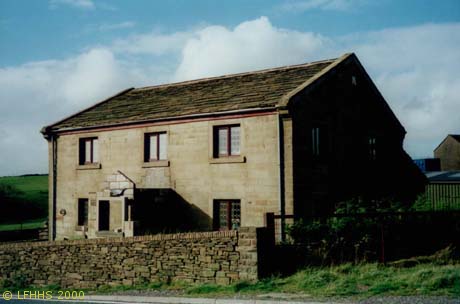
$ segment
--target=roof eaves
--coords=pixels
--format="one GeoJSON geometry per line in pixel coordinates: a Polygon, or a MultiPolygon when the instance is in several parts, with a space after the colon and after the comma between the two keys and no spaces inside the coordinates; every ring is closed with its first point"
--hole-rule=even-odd
{"type": "Polygon", "coordinates": [[[104,103],[109,101],[114,98],[118,97],[134,89],[134,87],[133,87],[126,89],[119,92],[118,93],[103,100],[98,102],[97,103],[78,112],[64,118],[56,122],[42,128],[40,132],[44,135],[51,133],[53,133],[52,127],[65,121],[82,113],[92,109],[104,103]]]}
{"type": "Polygon", "coordinates": [[[171,116],[159,118],[151,119],[130,121],[118,123],[103,124],[99,125],[82,127],[76,127],[64,128],[53,131],[56,133],[64,133],[78,131],[84,131],[105,129],[115,127],[119,128],[120,127],[135,125],[140,125],[148,123],[153,123],[178,120],[195,119],[207,117],[213,117],[233,115],[250,113],[263,112],[272,112],[276,111],[276,107],[266,107],[260,108],[253,108],[234,110],[193,114],[184,115],[176,116],[171,116]]]}
{"type": "Polygon", "coordinates": [[[334,61],[319,72],[296,88],[283,96],[277,106],[279,108],[283,108],[287,106],[291,98],[306,88],[325,76],[329,72],[335,68],[341,63],[347,59],[352,56],[354,56],[354,53],[346,53],[334,61]]]}

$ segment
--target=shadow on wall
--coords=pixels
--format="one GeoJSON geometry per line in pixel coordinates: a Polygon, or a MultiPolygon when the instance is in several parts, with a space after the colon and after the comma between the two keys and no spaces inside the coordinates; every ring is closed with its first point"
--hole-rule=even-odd
{"type": "Polygon", "coordinates": [[[196,231],[207,231],[212,230],[212,218],[194,205],[189,203],[181,196],[172,189],[136,189],[134,197],[135,197],[134,203],[132,209],[132,219],[135,223],[135,227],[134,231],[135,235],[142,235],[160,233],[170,233],[196,231]]]}

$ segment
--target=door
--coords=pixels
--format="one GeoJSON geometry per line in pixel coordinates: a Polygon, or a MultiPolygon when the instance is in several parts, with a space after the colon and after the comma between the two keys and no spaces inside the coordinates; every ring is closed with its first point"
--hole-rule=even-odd
{"type": "Polygon", "coordinates": [[[100,200],[102,201],[99,201],[99,231],[107,231],[109,230],[110,216],[110,205],[109,201],[104,200],[100,200]]]}

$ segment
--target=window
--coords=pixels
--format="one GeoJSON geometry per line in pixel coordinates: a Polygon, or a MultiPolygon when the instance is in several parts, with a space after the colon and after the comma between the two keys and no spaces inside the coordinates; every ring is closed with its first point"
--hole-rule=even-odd
{"type": "Polygon", "coordinates": [[[241,222],[241,215],[240,200],[214,200],[214,230],[226,230],[239,229],[241,222]]]}
{"type": "Polygon", "coordinates": [[[327,156],[329,143],[328,142],[328,137],[327,126],[322,125],[324,126],[313,126],[311,130],[311,152],[314,158],[326,158],[327,156]]]}
{"type": "Polygon", "coordinates": [[[236,156],[240,155],[240,125],[228,125],[224,126],[214,126],[214,157],[216,158],[221,157],[236,156]]]}
{"type": "Polygon", "coordinates": [[[376,138],[372,136],[369,136],[368,139],[368,155],[370,160],[376,160],[376,138]]]}
{"type": "Polygon", "coordinates": [[[320,154],[320,143],[319,139],[320,135],[320,131],[319,127],[315,127],[313,128],[312,129],[312,154],[315,156],[319,156],[320,154]]]}
{"type": "Polygon", "coordinates": [[[99,157],[98,138],[94,137],[92,138],[81,138],[79,142],[79,164],[81,165],[97,163],[99,162],[99,157]]]}
{"type": "Polygon", "coordinates": [[[147,162],[163,160],[167,160],[167,144],[168,146],[167,137],[167,132],[159,132],[157,133],[151,133],[145,134],[144,153],[144,162],[147,162]]]}
{"type": "Polygon", "coordinates": [[[88,199],[78,199],[78,226],[87,226],[88,224],[88,199]]]}

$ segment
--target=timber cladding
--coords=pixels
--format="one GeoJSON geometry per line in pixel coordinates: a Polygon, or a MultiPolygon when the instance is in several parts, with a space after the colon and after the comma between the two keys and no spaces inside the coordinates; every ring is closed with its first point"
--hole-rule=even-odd
{"type": "Polygon", "coordinates": [[[111,239],[74,240],[67,241],[7,244],[0,245],[0,282],[8,280],[13,281],[19,277],[26,280],[27,284],[37,286],[44,286],[56,284],[64,288],[96,288],[103,285],[133,285],[159,281],[165,282],[180,281],[204,283],[228,284],[241,280],[257,280],[257,237],[256,228],[242,228],[238,231],[229,231],[171,234],[111,239]]]}

